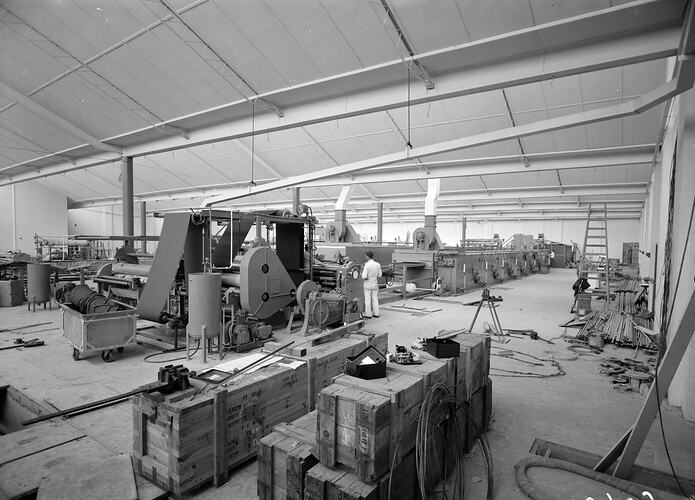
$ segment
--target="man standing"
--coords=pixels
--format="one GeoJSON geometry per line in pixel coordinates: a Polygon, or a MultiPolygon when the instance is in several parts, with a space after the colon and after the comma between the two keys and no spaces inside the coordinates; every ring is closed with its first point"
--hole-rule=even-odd
{"type": "Polygon", "coordinates": [[[365,301],[365,312],[364,316],[367,318],[375,317],[379,317],[378,288],[378,278],[382,276],[381,265],[377,262],[373,260],[373,251],[365,251],[366,260],[362,272],[365,301]]]}

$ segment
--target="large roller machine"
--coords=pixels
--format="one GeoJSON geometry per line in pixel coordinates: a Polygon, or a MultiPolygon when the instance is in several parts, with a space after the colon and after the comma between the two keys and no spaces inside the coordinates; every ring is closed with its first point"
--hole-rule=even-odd
{"type": "Polygon", "coordinates": [[[224,322],[222,327],[227,343],[233,346],[250,345],[268,339],[273,331],[270,324],[283,320],[282,310],[295,303],[298,288],[304,281],[315,282],[325,300],[336,294],[335,308],[345,309],[338,297],[351,298],[352,287],[348,286],[361,269],[343,266],[338,267],[320,266],[316,275],[312,252],[304,251],[313,247],[314,217],[283,212],[242,212],[223,210],[205,210],[194,213],[166,213],[156,255],[152,264],[109,264],[100,269],[95,281],[112,296],[137,305],[140,318],[162,323],[169,321],[180,324],[187,323],[189,307],[195,307],[199,297],[188,297],[187,283],[189,274],[202,272],[221,273],[222,297],[208,297],[204,300],[223,300],[224,322]],[[244,243],[252,226],[257,229],[251,243],[244,243]]]}

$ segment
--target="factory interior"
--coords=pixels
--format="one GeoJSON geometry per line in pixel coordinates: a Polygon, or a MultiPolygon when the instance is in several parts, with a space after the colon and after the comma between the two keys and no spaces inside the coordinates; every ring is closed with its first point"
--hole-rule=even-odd
{"type": "Polygon", "coordinates": [[[126,0],[0,0],[0,500],[108,499],[413,500],[695,499],[695,240],[695,0],[126,0]]]}

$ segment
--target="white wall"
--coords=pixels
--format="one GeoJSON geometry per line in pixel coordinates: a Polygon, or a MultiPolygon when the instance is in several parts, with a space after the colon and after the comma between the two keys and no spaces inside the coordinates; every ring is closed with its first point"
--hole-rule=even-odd
{"type": "Polygon", "coordinates": [[[68,233],[67,210],[67,196],[52,190],[36,182],[23,182],[13,185],[0,187],[0,251],[16,250],[35,255],[36,249],[34,241],[34,233],[43,236],[64,236],[68,233]]]}
{"type": "MultiPolygon", "coordinates": [[[[674,99],[663,143],[661,158],[654,170],[644,219],[643,240],[649,246],[650,258],[643,256],[649,276],[655,277],[656,291],[654,298],[656,319],[654,328],[660,332],[662,324],[661,312],[665,282],[665,260],[670,257],[670,299],[671,319],[667,333],[667,341],[669,345],[680,324],[683,314],[695,290],[695,228],[688,229],[695,196],[695,170],[692,166],[695,161],[695,94],[692,90],[674,99]],[[666,242],[668,235],[668,212],[674,152],[676,156],[673,201],[673,227],[670,233],[672,248],[669,256],[666,250],[666,242]],[[677,292],[678,273],[682,273],[677,292]]],[[[685,418],[695,421],[695,339],[691,338],[689,346],[684,353],[681,363],[668,392],[669,403],[681,407],[685,418]]],[[[687,333],[692,334],[694,325],[687,325],[687,333]]]]}
{"type": "MultiPolygon", "coordinates": [[[[123,235],[122,212],[122,206],[118,204],[109,206],[68,210],[68,221],[70,235],[123,235]]],[[[147,223],[147,235],[160,235],[163,219],[155,218],[150,215],[146,217],[147,223]]],[[[134,225],[135,235],[141,235],[141,228],[140,207],[137,201],[134,208],[134,225]]],[[[105,247],[114,250],[123,245],[122,240],[112,242],[105,242],[105,247]]],[[[147,246],[148,252],[153,252],[156,248],[156,242],[148,242],[147,246]]],[[[140,249],[140,243],[136,242],[136,249],[140,249]]]]}
{"type": "MultiPolygon", "coordinates": [[[[496,232],[504,240],[516,233],[529,234],[535,238],[542,232],[548,240],[569,244],[573,241],[578,244],[581,250],[584,239],[586,222],[579,220],[564,221],[560,220],[532,221],[491,221],[485,222],[471,221],[467,223],[466,234],[467,238],[475,239],[480,238],[492,238],[496,232]]],[[[622,242],[640,242],[640,220],[609,220],[608,228],[609,258],[622,258],[622,242]]],[[[424,224],[424,214],[422,222],[385,223],[383,227],[383,239],[387,242],[396,241],[400,236],[400,241],[404,242],[408,233],[424,224]]],[[[446,245],[454,246],[460,242],[462,230],[461,222],[440,222],[437,226],[438,233],[446,245]]],[[[376,223],[352,223],[360,236],[376,237],[376,223]]]]}

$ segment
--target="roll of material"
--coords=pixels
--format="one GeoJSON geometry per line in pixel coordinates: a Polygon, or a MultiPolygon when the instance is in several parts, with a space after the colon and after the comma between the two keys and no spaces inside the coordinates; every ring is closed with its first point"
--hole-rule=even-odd
{"type": "Polygon", "coordinates": [[[122,262],[118,262],[113,264],[112,265],[112,273],[115,274],[133,275],[136,276],[145,277],[149,276],[151,270],[152,264],[133,264],[122,262]]]}
{"type": "Polygon", "coordinates": [[[29,302],[42,303],[48,302],[51,296],[50,285],[50,278],[51,264],[43,264],[29,263],[27,266],[27,297],[29,302]]]}
{"type": "Polygon", "coordinates": [[[217,273],[191,273],[188,277],[188,323],[186,329],[189,336],[195,338],[205,337],[209,338],[217,336],[220,332],[221,314],[221,275],[217,273]]]}
{"type": "Polygon", "coordinates": [[[140,318],[158,322],[165,322],[162,312],[165,306],[182,257],[184,258],[184,271],[187,277],[189,273],[202,272],[202,236],[203,226],[191,223],[191,213],[166,213],[159,242],[149,274],[148,280],[138,302],[138,309],[140,318]]]}
{"type": "Polygon", "coordinates": [[[225,273],[221,275],[221,281],[224,286],[229,287],[233,287],[240,288],[240,274],[236,273],[225,273]]]}

